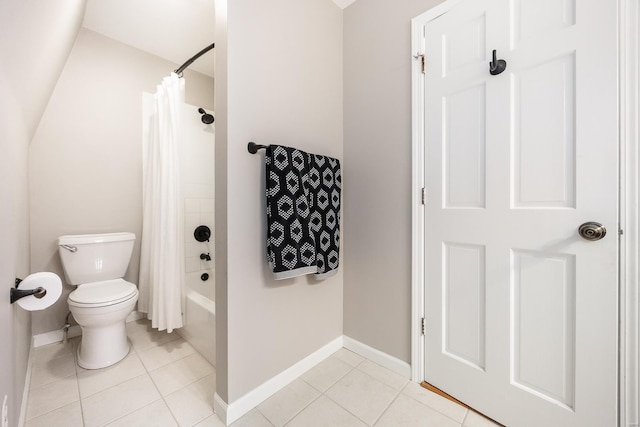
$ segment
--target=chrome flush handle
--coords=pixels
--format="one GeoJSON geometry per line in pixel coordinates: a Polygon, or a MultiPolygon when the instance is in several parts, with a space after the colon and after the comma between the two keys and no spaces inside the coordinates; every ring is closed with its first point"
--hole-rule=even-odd
{"type": "Polygon", "coordinates": [[[59,245],[63,248],[73,253],[77,252],[77,247],[63,244],[64,245],[59,245]]]}

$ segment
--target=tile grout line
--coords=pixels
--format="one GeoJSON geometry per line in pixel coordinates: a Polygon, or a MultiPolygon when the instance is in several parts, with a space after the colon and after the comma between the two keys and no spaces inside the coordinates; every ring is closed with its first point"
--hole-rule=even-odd
{"type": "MultiPolygon", "coordinates": [[[[284,423],[283,426],[287,426],[289,424],[308,407],[323,396],[335,403],[341,408],[345,410],[350,414],[357,418],[358,420],[363,421],[354,414],[353,414],[337,402],[336,402],[325,394],[341,380],[354,370],[357,368],[333,355],[331,355],[334,359],[339,361],[347,365],[350,369],[341,376],[334,382],[330,385],[329,385],[325,391],[320,390],[304,379],[302,375],[297,378],[304,382],[312,388],[320,393],[319,395],[306,405],[291,418],[284,423]]],[[[265,416],[270,423],[273,424],[269,419],[265,416]]],[[[258,407],[255,408],[259,411],[258,407]]],[[[262,412],[260,412],[263,416],[262,412]]]]}
{"type": "Polygon", "coordinates": [[[466,413],[461,424],[461,427],[464,427],[465,424],[469,415],[470,411],[468,408],[466,413]]]}
{"type": "MultiPolygon", "coordinates": [[[[357,415],[352,412],[341,404],[332,398],[328,395],[326,393],[332,388],[340,381],[352,372],[358,368],[345,362],[343,362],[352,368],[342,376],[324,392],[322,395],[356,418],[356,419],[369,426],[369,423],[362,419],[357,415]]],[[[330,357],[334,357],[333,355],[330,357]]]]}
{"type": "Polygon", "coordinates": [[[139,354],[137,350],[132,346],[132,350],[136,353],[136,355],[140,360],[142,366],[154,387],[160,396],[160,398],[165,406],[169,411],[174,422],[179,426],[179,423],[176,417],[171,408],[167,403],[165,399],[154,380],[139,354]]]}
{"type": "MultiPolygon", "coordinates": [[[[283,423],[283,427],[287,425],[297,417],[303,411],[325,394],[318,390],[310,384],[300,377],[296,379],[298,379],[306,384],[314,390],[320,394],[314,398],[308,403],[305,405],[290,418],[283,423]]],[[[263,413],[259,409],[259,405],[255,408],[273,425],[274,425],[268,417],[263,413]]]]}
{"type": "Polygon", "coordinates": [[[399,390],[396,395],[391,401],[385,408],[381,413],[374,421],[371,425],[371,426],[375,426],[375,425],[389,409],[392,405],[398,398],[402,393],[402,390],[399,390]]]}
{"type": "MultiPolygon", "coordinates": [[[[391,401],[374,420],[371,426],[375,425],[375,424],[380,418],[389,408],[394,401],[398,398],[406,386],[406,384],[399,390],[386,383],[357,368],[360,366],[367,360],[370,360],[364,357],[355,367],[341,378],[338,382],[343,378],[354,370],[358,370],[357,371],[373,380],[378,382],[396,391],[396,395],[394,397],[391,401]]],[[[325,396],[332,401],[337,404],[344,409],[351,413],[348,409],[343,407],[340,403],[336,401],[329,396],[325,396]]],[[[351,414],[366,424],[368,423],[363,420],[355,414],[351,414]]],[[[331,389],[335,384],[330,387],[331,389]]]]}
{"type": "MultiPolygon", "coordinates": [[[[404,394],[405,396],[422,405],[436,412],[457,423],[463,426],[466,419],[470,411],[463,406],[451,401],[450,402],[465,409],[465,414],[461,423],[444,412],[430,405],[424,403],[419,400],[408,394],[404,394]]],[[[437,396],[442,397],[437,394],[426,389],[424,390],[437,396]]],[[[403,387],[403,391],[408,385],[408,384],[403,387]]]]}
{"type": "MultiPolygon", "coordinates": [[[[77,379],[76,375],[76,388],[78,391],[78,399],[67,403],[55,408],[53,408],[46,412],[36,416],[28,417],[29,407],[32,400],[31,397],[32,392],[44,387],[49,386],[59,381],[70,378],[71,374],[68,375],[47,383],[39,385],[34,388],[30,387],[35,377],[35,374],[31,377],[28,385],[29,389],[27,398],[28,400],[26,408],[25,420],[25,424],[34,419],[44,416],[76,402],[76,401],[80,402],[80,397],[77,379]]],[[[56,356],[58,357],[48,358],[45,363],[45,364],[53,360],[63,357],[67,357],[69,355],[56,356]]],[[[34,358],[30,361],[31,365],[31,369],[33,370],[36,358],[34,358]]],[[[74,358],[74,365],[75,363],[75,357],[73,353],[71,354],[74,358]]],[[[74,374],[75,372],[75,365],[74,367],[74,374]]],[[[84,419],[83,422],[84,425],[84,419]]]]}
{"type": "Polygon", "coordinates": [[[82,396],[80,390],[78,374],[77,367],[78,367],[77,354],[76,348],[79,344],[74,341],[71,345],[71,353],[74,360],[74,370],[76,381],[76,386],[78,393],[78,400],[80,408],[80,413],[83,427],[86,426],[85,414],[82,396]]]}

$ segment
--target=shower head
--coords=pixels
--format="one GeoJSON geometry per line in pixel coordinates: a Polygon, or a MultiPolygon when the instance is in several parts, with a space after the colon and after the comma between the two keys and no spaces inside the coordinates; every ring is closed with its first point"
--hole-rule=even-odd
{"type": "Polygon", "coordinates": [[[198,111],[201,115],[202,113],[201,121],[205,124],[210,124],[214,122],[214,118],[213,115],[206,113],[206,112],[203,108],[199,108],[198,111]]]}

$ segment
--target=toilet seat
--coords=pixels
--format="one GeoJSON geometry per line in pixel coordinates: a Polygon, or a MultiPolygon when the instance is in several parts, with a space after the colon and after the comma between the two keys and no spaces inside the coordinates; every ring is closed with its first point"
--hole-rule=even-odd
{"type": "Polygon", "coordinates": [[[78,286],[78,288],[69,294],[68,300],[69,306],[82,307],[103,307],[118,304],[137,296],[138,292],[136,285],[121,279],[110,280],[83,284],[78,286]]]}

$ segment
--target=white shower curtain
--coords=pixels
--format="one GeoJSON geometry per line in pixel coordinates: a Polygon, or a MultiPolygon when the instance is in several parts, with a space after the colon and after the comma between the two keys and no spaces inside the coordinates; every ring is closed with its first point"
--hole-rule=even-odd
{"type": "Polygon", "coordinates": [[[170,332],[183,326],[184,228],[183,196],[180,175],[180,163],[181,107],[184,102],[184,80],[174,73],[164,78],[155,95],[155,107],[149,122],[149,132],[143,143],[143,226],[141,246],[138,311],[145,313],[152,322],[152,327],[170,332]]]}

